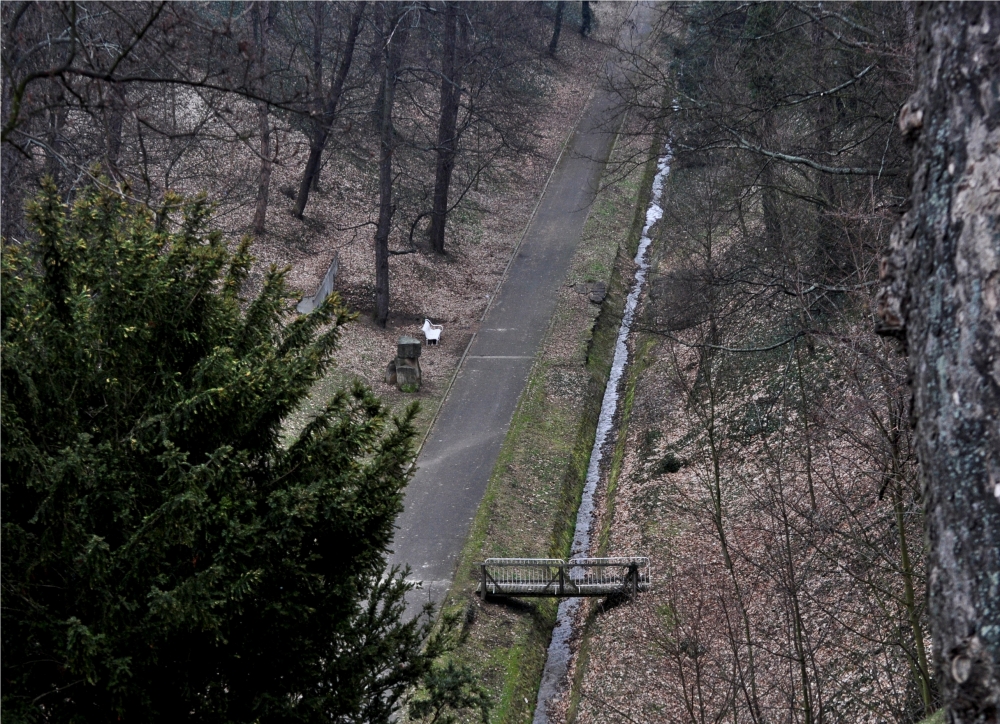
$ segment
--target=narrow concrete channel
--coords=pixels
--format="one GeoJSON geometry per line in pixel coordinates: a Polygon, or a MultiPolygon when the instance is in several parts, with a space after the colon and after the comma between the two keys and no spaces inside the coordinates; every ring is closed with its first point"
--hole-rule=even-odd
{"type": "MultiPolygon", "coordinates": [[[[646,278],[649,265],[646,257],[651,241],[650,232],[653,226],[662,216],[661,202],[664,183],[670,170],[671,152],[668,144],[659,160],[653,183],[650,203],[646,212],[644,226],[634,261],[636,268],[632,288],[626,300],[622,320],[617,337],[612,365],[604,395],[582,497],[578,512],[570,558],[590,556],[593,515],[595,507],[594,495],[600,478],[605,447],[614,442],[614,424],[620,392],[620,384],[629,362],[628,341],[637,306],[646,278]]],[[[538,694],[533,720],[533,724],[548,724],[551,720],[549,714],[550,704],[559,700],[569,690],[568,670],[573,652],[570,645],[575,631],[581,599],[569,598],[560,603],[538,694]]],[[[637,551],[628,553],[642,554],[637,551]]]]}

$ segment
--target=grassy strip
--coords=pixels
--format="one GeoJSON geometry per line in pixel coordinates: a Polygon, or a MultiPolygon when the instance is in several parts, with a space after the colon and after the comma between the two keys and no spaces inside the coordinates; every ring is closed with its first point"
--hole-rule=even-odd
{"type": "MultiPolygon", "coordinates": [[[[568,553],[614,345],[631,274],[631,258],[638,243],[655,165],[637,170],[602,193],[590,213],[550,327],[520,399],[484,497],[474,521],[445,608],[464,612],[469,638],[456,657],[470,665],[494,694],[493,723],[530,722],[557,608],[555,600],[540,599],[483,604],[474,593],[479,578],[476,562],[491,556],[565,557],[568,553]],[[594,282],[607,283],[609,294],[601,308],[577,291],[594,282]]],[[[625,151],[616,146],[612,156],[625,151]]]]}

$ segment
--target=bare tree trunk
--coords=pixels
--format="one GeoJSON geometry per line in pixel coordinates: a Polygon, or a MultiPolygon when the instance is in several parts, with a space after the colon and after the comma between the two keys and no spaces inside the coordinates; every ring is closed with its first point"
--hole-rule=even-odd
{"type": "Polygon", "coordinates": [[[379,214],[375,238],[375,258],[376,278],[375,301],[375,321],[383,328],[386,324],[389,308],[389,295],[388,240],[394,208],[392,204],[392,159],[394,143],[392,119],[396,78],[406,37],[406,30],[400,22],[405,8],[395,3],[383,8],[386,17],[383,33],[383,47],[382,110],[380,122],[381,148],[379,166],[379,214]]]}
{"type": "Polygon", "coordinates": [[[62,96],[62,92],[58,91],[55,96],[47,113],[47,138],[48,146],[45,167],[46,174],[50,175],[58,184],[63,175],[62,142],[67,115],[66,104],[62,96]]]}
{"type": "Polygon", "coordinates": [[[105,166],[108,174],[114,178],[119,178],[118,162],[122,143],[122,135],[126,102],[124,85],[118,84],[109,84],[105,91],[107,106],[106,151],[105,166]]]}
{"type": "MultiPolygon", "coordinates": [[[[313,95],[311,146],[315,146],[317,140],[322,134],[323,123],[322,119],[323,105],[323,61],[322,48],[324,29],[325,8],[323,0],[313,0],[313,27],[314,31],[313,42],[313,78],[314,82],[313,95]]],[[[319,175],[317,166],[316,172],[311,176],[311,191],[318,191],[319,175]]]]}
{"type": "Polygon", "coordinates": [[[1000,721],[1000,385],[1000,202],[996,185],[1000,175],[1000,4],[935,3],[918,5],[919,24],[917,90],[900,112],[900,129],[915,139],[911,207],[892,234],[890,255],[883,261],[883,288],[878,305],[886,334],[904,335],[910,356],[917,448],[926,495],[929,554],[929,606],[937,676],[951,724],[1000,721]]]}
{"type": "Polygon", "coordinates": [[[561,30],[562,19],[565,6],[565,0],[560,0],[557,4],[553,33],[549,44],[548,51],[549,57],[554,57],[555,55],[561,30]]]}
{"type": "Polygon", "coordinates": [[[583,0],[581,3],[581,22],[580,33],[581,37],[587,37],[591,31],[593,18],[592,12],[588,0],[583,0]]]}
{"type": "Polygon", "coordinates": [[[429,238],[432,247],[437,253],[444,254],[446,217],[448,209],[448,193],[454,164],[456,148],[456,132],[460,95],[460,79],[457,72],[457,38],[458,10],[456,2],[448,2],[446,6],[444,46],[442,60],[441,102],[437,154],[436,176],[429,238]]]}
{"type": "MultiPolygon", "coordinates": [[[[778,181],[775,163],[768,158],[764,163],[759,175],[761,191],[761,210],[764,223],[765,239],[769,249],[777,251],[784,249],[784,244],[780,212],[780,201],[777,186],[778,181]]],[[[773,112],[764,112],[760,129],[760,142],[762,146],[773,147],[777,132],[775,126],[775,118],[773,112]]],[[[762,101],[767,102],[766,95],[762,101]]]]}
{"type": "MultiPolygon", "coordinates": [[[[0,213],[0,235],[7,241],[24,234],[23,217],[23,202],[25,193],[24,172],[25,161],[23,155],[17,152],[12,143],[1,143],[0,148],[0,196],[3,200],[2,213],[0,213]]],[[[11,107],[13,83],[9,73],[4,73],[0,82],[2,86],[2,107],[5,111],[11,107]]]]}
{"type": "Polygon", "coordinates": [[[755,646],[745,594],[736,571],[729,544],[729,538],[726,527],[724,505],[724,492],[722,488],[722,466],[717,427],[716,390],[717,382],[711,369],[711,359],[714,355],[711,349],[704,349],[700,355],[704,373],[707,396],[702,422],[705,427],[712,468],[709,484],[709,491],[711,499],[711,516],[720,543],[723,561],[733,587],[734,595],[741,619],[743,640],[740,644],[734,640],[734,649],[745,647],[738,666],[741,689],[748,708],[750,719],[756,724],[764,721],[760,709],[760,699],[758,693],[755,646]]]}
{"type": "MultiPolygon", "coordinates": [[[[838,241],[839,224],[835,211],[836,205],[834,176],[822,172],[818,177],[818,217],[816,221],[816,234],[817,250],[821,258],[823,278],[835,284],[840,283],[847,270],[845,266],[846,259],[842,252],[843,248],[838,241]]],[[[816,137],[816,147],[823,155],[835,153],[831,130],[837,118],[835,100],[827,93],[817,98],[812,110],[816,137]]],[[[822,23],[814,23],[812,34],[813,54],[813,75],[824,82],[828,75],[827,59],[828,55],[824,46],[826,35],[822,23]]]]}
{"type": "MultiPolygon", "coordinates": [[[[260,139],[260,155],[261,163],[253,228],[254,234],[261,235],[265,229],[269,195],[269,188],[272,165],[270,137],[269,111],[268,103],[261,101],[256,101],[260,139]]],[[[253,2],[252,10],[254,29],[258,50],[256,62],[262,78],[266,72],[268,37],[272,22],[271,11],[269,2],[253,2]],[[260,5],[264,5],[263,13],[260,5]]]]}
{"type": "Polygon", "coordinates": [[[352,17],[351,24],[338,71],[332,84],[330,94],[323,110],[321,125],[316,129],[310,144],[310,152],[295,203],[294,214],[297,218],[302,218],[309,194],[317,186],[322,154],[331,132],[340,100],[342,96],[345,83],[351,67],[357,38],[360,32],[361,22],[365,9],[365,2],[359,2],[352,17]]]}

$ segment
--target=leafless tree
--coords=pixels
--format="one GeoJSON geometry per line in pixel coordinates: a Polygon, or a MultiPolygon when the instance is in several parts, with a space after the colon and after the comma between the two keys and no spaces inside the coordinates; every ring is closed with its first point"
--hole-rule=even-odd
{"type": "Polygon", "coordinates": [[[428,236],[431,248],[438,253],[445,253],[447,216],[498,162],[528,156],[534,152],[530,121],[538,103],[522,80],[530,67],[538,62],[535,51],[536,19],[526,5],[506,3],[449,3],[431,19],[440,21],[428,39],[440,57],[440,69],[426,69],[420,74],[439,80],[440,88],[436,139],[425,142],[427,148],[433,149],[435,175],[429,211],[425,207],[417,213],[417,220],[425,215],[431,216],[428,236]]]}
{"type": "MultiPolygon", "coordinates": [[[[255,214],[253,224],[254,233],[259,235],[263,233],[265,228],[270,186],[270,180],[273,162],[270,135],[269,106],[264,100],[256,100],[260,141],[260,159],[261,163],[255,214]]],[[[267,65],[267,56],[268,40],[273,28],[273,8],[270,2],[257,0],[252,7],[254,34],[257,51],[256,63],[263,75],[267,65]]]]}
{"type": "Polygon", "coordinates": [[[396,87],[404,48],[408,35],[408,30],[403,20],[408,11],[405,6],[386,2],[380,9],[382,14],[381,34],[382,54],[382,78],[381,83],[382,99],[379,105],[380,113],[379,206],[378,222],[375,237],[375,320],[381,326],[385,326],[389,312],[389,248],[388,244],[394,210],[393,201],[393,155],[396,144],[393,117],[396,87]]]}
{"type": "Polygon", "coordinates": [[[43,173],[55,174],[67,190],[103,174],[142,199],[157,199],[168,188],[190,194],[210,186],[219,198],[243,205],[259,195],[261,174],[217,162],[218,156],[231,157],[237,145],[251,151],[249,157],[263,157],[249,140],[257,135],[264,146],[263,126],[250,120],[253,114],[241,112],[245,105],[295,111],[301,89],[278,78],[288,73],[268,61],[263,31],[254,42],[253,4],[210,5],[158,3],[23,3],[4,5],[3,117],[5,236],[22,234],[17,206],[43,173]]]}
{"type": "Polygon", "coordinates": [[[351,15],[338,66],[330,87],[324,98],[322,89],[323,45],[323,18],[325,3],[315,3],[315,16],[314,68],[316,97],[311,119],[309,155],[296,198],[293,214],[301,219],[310,193],[318,182],[321,158],[336,119],[338,109],[352,65],[356,44],[359,36],[366,7],[366,2],[357,2],[351,15]]]}
{"type": "Polygon", "coordinates": [[[548,47],[548,53],[549,57],[554,57],[556,52],[562,24],[565,7],[565,0],[558,0],[556,7],[553,31],[548,47]]]}
{"type": "Polygon", "coordinates": [[[459,18],[458,5],[454,2],[447,2],[444,17],[445,32],[442,47],[440,113],[435,184],[429,236],[432,248],[439,253],[444,253],[445,224],[448,207],[448,192],[455,160],[457,123],[462,79],[459,73],[461,62],[459,55],[459,37],[465,35],[463,23],[463,33],[458,32],[459,18]]]}

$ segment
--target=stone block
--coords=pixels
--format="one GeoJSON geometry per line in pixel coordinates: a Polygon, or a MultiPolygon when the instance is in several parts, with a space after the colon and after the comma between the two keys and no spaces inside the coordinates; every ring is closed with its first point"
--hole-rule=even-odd
{"type": "Polygon", "coordinates": [[[414,359],[404,359],[397,358],[395,361],[395,369],[396,383],[400,390],[406,392],[415,392],[419,390],[421,383],[421,373],[419,362],[414,359]]]}
{"type": "Polygon", "coordinates": [[[399,338],[397,345],[397,359],[410,359],[415,360],[420,357],[422,345],[418,339],[408,336],[403,336],[399,338]]]}

